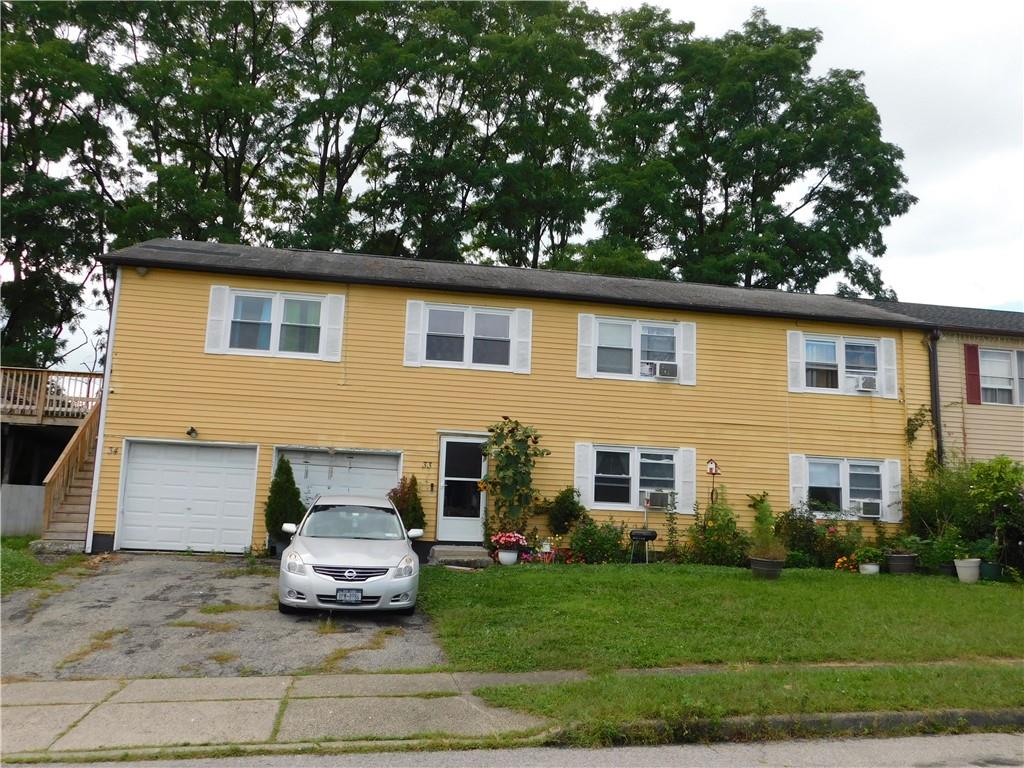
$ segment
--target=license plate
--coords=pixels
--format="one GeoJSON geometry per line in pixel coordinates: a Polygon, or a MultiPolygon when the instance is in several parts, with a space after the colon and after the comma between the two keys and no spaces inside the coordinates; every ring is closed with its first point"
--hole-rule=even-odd
{"type": "Polygon", "coordinates": [[[351,604],[359,604],[362,600],[362,589],[337,589],[336,599],[338,603],[351,604]]]}

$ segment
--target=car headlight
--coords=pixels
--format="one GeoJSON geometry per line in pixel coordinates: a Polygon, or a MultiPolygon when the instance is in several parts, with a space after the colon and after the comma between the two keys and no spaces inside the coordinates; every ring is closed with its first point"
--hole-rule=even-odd
{"type": "Polygon", "coordinates": [[[400,562],[397,567],[395,573],[395,578],[403,578],[415,575],[417,562],[411,555],[406,555],[400,562]]]}
{"type": "Polygon", "coordinates": [[[285,567],[288,572],[295,574],[305,574],[305,566],[300,556],[294,552],[290,552],[286,558],[285,567]]]}

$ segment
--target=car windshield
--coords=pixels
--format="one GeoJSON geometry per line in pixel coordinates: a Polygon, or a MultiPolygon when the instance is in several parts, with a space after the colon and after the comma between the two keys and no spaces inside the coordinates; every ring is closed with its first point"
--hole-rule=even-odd
{"type": "Polygon", "coordinates": [[[330,538],[388,540],[404,538],[404,531],[397,513],[391,508],[344,504],[318,504],[313,507],[306,519],[301,532],[302,536],[317,538],[330,538]]]}

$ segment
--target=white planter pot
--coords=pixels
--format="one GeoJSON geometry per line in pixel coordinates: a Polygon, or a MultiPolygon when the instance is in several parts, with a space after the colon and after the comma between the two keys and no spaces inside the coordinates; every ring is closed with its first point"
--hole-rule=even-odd
{"type": "Polygon", "coordinates": [[[959,580],[964,583],[975,583],[979,580],[981,559],[979,558],[971,558],[960,560],[954,560],[959,580]]]}
{"type": "Polygon", "coordinates": [[[878,563],[865,563],[859,565],[859,573],[866,575],[878,575],[880,567],[878,563]]]}
{"type": "Polygon", "coordinates": [[[518,550],[498,550],[498,559],[501,565],[512,565],[516,563],[518,559],[518,550]]]}

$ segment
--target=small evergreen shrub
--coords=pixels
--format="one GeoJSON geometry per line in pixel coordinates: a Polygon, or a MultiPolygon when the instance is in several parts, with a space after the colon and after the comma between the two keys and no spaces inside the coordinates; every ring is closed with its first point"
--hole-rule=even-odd
{"type": "Polygon", "coordinates": [[[695,508],[695,521],[688,530],[689,540],[685,550],[685,559],[691,562],[711,565],[742,566],[746,564],[750,542],[749,536],[738,529],[734,513],[726,499],[726,490],[723,485],[719,490],[717,500],[711,503],[702,514],[699,508],[695,508]]]}
{"type": "Polygon", "coordinates": [[[748,506],[756,512],[752,534],[752,544],[749,556],[769,560],[785,560],[787,556],[787,549],[777,537],[775,527],[775,517],[768,499],[767,491],[757,495],[748,495],[751,501],[748,506]]]}
{"type": "Polygon", "coordinates": [[[425,528],[425,517],[422,503],[418,489],[418,482],[416,476],[404,476],[400,479],[399,484],[388,493],[388,498],[396,507],[407,530],[417,528],[425,528]]]}
{"type": "Polygon", "coordinates": [[[269,490],[268,498],[265,505],[265,521],[268,534],[271,540],[278,543],[286,543],[289,537],[280,530],[284,523],[299,523],[305,513],[306,508],[301,499],[300,492],[295,480],[290,462],[283,456],[279,458],[269,490]]]}
{"type": "Polygon", "coordinates": [[[627,558],[624,542],[624,534],[625,528],[624,524],[617,525],[613,522],[606,522],[599,525],[589,519],[576,526],[571,535],[569,548],[574,562],[580,561],[591,564],[624,562],[627,558]]]}
{"type": "Polygon", "coordinates": [[[551,533],[560,536],[568,533],[579,523],[590,520],[587,510],[579,501],[579,491],[574,487],[570,486],[562,490],[552,499],[545,499],[539,506],[539,511],[546,514],[548,518],[548,526],[551,533]]]}

